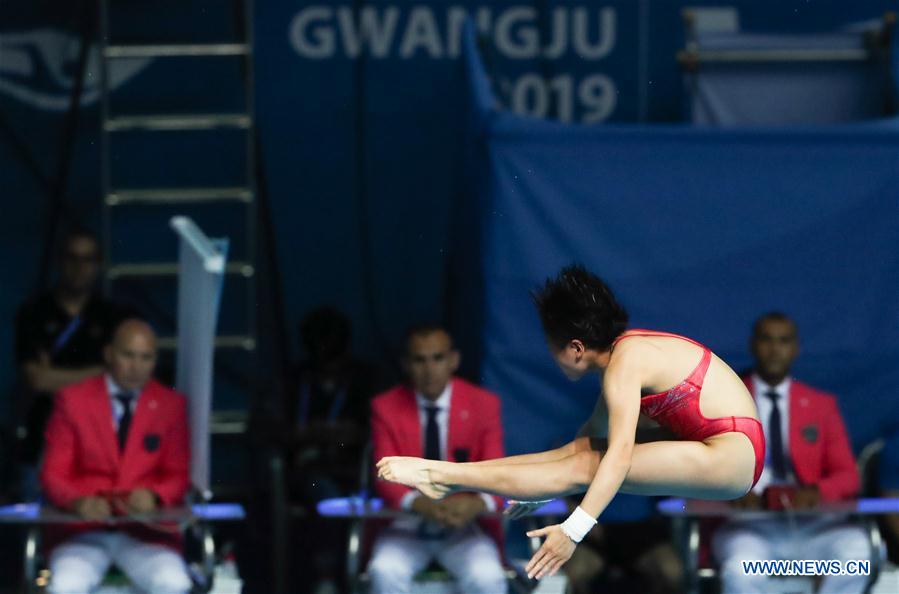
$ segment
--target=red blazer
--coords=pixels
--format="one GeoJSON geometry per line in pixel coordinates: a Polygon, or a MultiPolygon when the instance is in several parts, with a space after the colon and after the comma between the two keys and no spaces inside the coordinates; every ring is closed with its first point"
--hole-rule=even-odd
{"type": "MultiPolygon", "coordinates": [[[[468,452],[466,461],[473,462],[504,457],[504,453],[499,398],[490,392],[458,378],[452,380],[452,391],[447,438],[447,459],[455,462],[463,451],[468,452]]],[[[373,454],[375,462],[386,456],[423,456],[423,434],[414,393],[407,385],[399,385],[375,397],[372,403],[372,428],[373,454]]],[[[405,486],[378,480],[376,484],[376,491],[389,507],[398,508],[404,495],[412,490],[405,486]]],[[[501,536],[499,524],[496,520],[481,520],[481,524],[499,543],[501,536]]],[[[498,511],[503,508],[503,498],[495,497],[498,511]]]]}
{"type": "MultiPolygon", "coordinates": [[[[836,501],[857,496],[860,486],[856,462],[851,449],[842,417],[835,397],[792,379],[789,397],[789,454],[797,479],[801,485],[817,485],[823,501],[836,501]]],[[[754,394],[752,376],[743,378],[748,388],[754,394]]]]}
{"type": "Polygon", "coordinates": [[[142,390],[137,402],[124,451],[119,450],[110,397],[104,376],[100,375],[63,388],[56,396],[53,411],[47,425],[44,460],[40,476],[46,497],[55,505],[68,509],[76,498],[108,492],[129,492],[138,488],[146,488],[155,492],[166,507],[182,503],[189,486],[189,437],[185,397],[152,379],[142,390]]]}

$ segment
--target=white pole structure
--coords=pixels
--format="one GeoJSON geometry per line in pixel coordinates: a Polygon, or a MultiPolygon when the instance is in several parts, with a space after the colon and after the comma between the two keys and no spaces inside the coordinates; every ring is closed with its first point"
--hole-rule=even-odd
{"type": "Polygon", "coordinates": [[[179,263],[177,337],[176,389],[187,396],[191,439],[191,482],[208,500],[211,496],[209,472],[210,456],[209,424],[212,402],[214,346],[227,254],[227,240],[208,238],[190,218],[178,216],[170,219],[170,225],[179,236],[179,263]]]}

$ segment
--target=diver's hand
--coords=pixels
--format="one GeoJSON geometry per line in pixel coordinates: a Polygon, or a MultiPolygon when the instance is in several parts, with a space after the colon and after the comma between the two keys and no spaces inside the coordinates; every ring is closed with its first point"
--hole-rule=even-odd
{"type": "Polygon", "coordinates": [[[540,579],[545,576],[555,575],[562,565],[570,559],[576,548],[576,543],[562,530],[561,525],[556,524],[540,529],[527,532],[529,538],[545,536],[544,542],[525,567],[528,577],[534,579],[540,579]]]}

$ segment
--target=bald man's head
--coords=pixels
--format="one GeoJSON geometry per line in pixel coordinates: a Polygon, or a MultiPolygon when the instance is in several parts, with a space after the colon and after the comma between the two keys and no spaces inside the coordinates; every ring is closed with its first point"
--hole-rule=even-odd
{"type": "Polygon", "coordinates": [[[137,319],[127,319],[117,326],[111,342],[105,349],[105,358],[108,371],[115,383],[125,390],[139,392],[150,379],[155,368],[156,358],[156,336],[152,328],[144,321],[137,319]]]}

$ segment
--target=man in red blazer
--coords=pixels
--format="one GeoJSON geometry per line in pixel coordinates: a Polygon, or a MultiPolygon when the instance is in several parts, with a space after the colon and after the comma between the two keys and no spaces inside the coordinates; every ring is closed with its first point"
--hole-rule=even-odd
{"type": "MultiPolygon", "coordinates": [[[[792,507],[813,509],[820,502],[832,502],[854,497],[859,491],[859,477],[844,425],[835,397],[799,382],[790,376],[790,369],[799,351],[797,327],[791,319],[781,313],[768,313],[755,322],[750,348],[755,361],[754,371],[743,380],[755,398],[766,437],[766,458],[764,471],[754,489],[743,498],[733,502],[737,508],[762,508],[762,495],[767,487],[788,487],[794,490],[792,507]]],[[[741,561],[775,559],[857,560],[870,558],[872,552],[863,529],[841,517],[822,515],[750,521],[734,521],[719,528],[713,539],[713,551],[721,566],[723,594],[767,592],[767,576],[743,575],[741,561]]],[[[864,592],[867,576],[826,576],[821,583],[819,593],[851,594],[864,592]]]]}
{"type": "Polygon", "coordinates": [[[57,394],[46,432],[45,460],[40,474],[45,495],[53,505],[76,513],[90,523],[72,532],[50,552],[51,594],[89,593],[102,579],[110,564],[115,563],[141,591],[164,594],[181,594],[190,591],[191,582],[182,557],[177,550],[178,538],[164,531],[141,526],[111,530],[99,524],[114,514],[146,513],[182,502],[189,485],[189,439],[185,398],[151,378],[156,362],[155,332],[143,321],[129,319],[119,325],[104,353],[107,372],[64,388],[57,394]]]}
{"type": "MultiPolygon", "coordinates": [[[[500,402],[494,394],[453,376],[458,367],[460,358],[447,331],[439,326],[422,326],[409,331],[403,364],[410,381],[377,396],[372,402],[372,435],[375,461],[387,456],[413,456],[462,462],[501,458],[503,454],[500,402]]],[[[388,507],[410,511],[409,517],[398,519],[378,536],[368,569],[374,594],[403,594],[411,591],[414,576],[435,559],[456,579],[459,591],[468,594],[505,594],[506,586],[499,547],[500,535],[498,522],[477,521],[479,513],[496,510],[502,506],[502,499],[482,494],[461,493],[439,501],[432,500],[402,485],[378,481],[376,488],[388,507]]]]}

